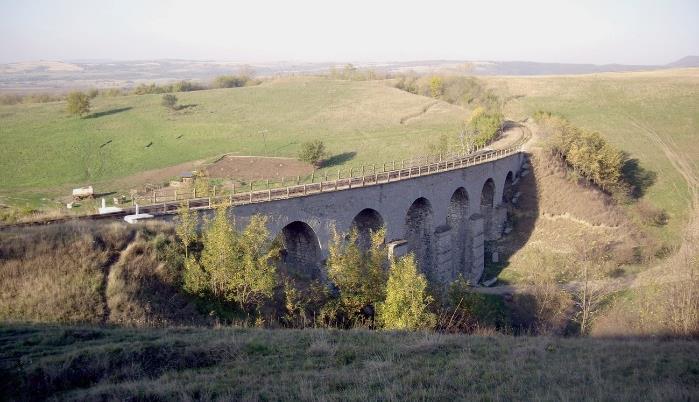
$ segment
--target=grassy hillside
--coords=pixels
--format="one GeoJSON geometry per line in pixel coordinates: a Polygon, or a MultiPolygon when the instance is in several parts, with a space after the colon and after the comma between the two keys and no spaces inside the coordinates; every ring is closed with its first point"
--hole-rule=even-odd
{"type": "Polygon", "coordinates": [[[671,161],[678,156],[689,162],[694,175],[699,175],[699,142],[696,137],[699,130],[699,69],[686,69],[649,72],[615,73],[575,76],[525,77],[502,77],[488,78],[489,83],[508,95],[517,97],[507,105],[509,114],[516,117],[529,116],[539,109],[562,114],[579,127],[599,131],[614,144],[638,159],[643,167],[657,173],[657,182],[648,189],[645,198],[657,206],[665,209],[672,215],[668,227],[655,229],[656,234],[669,240],[677,241],[690,213],[690,195],[687,182],[671,161]]]}
{"type": "Polygon", "coordinates": [[[423,111],[434,100],[409,94],[379,82],[352,82],[304,78],[279,80],[252,87],[201,91],[177,94],[183,109],[171,113],[161,105],[161,95],[152,95],[94,98],[92,115],[83,119],[66,116],[64,102],[0,106],[0,195],[8,195],[16,191],[32,194],[51,194],[77,185],[100,184],[99,192],[117,190],[109,181],[129,175],[190,161],[211,158],[224,153],[247,155],[296,156],[300,143],[317,138],[324,140],[331,154],[356,153],[347,163],[356,164],[386,160],[425,152],[427,143],[445,133],[453,132],[467,113],[462,108],[440,102],[423,111]]]}
{"type": "Polygon", "coordinates": [[[422,400],[429,399],[452,400],[630,400],[669,401],[692,400],[699,391],[699,364],[694,357],[699,354],[699,343],[690,341],[576,339],[572,338],[449,335],[429,333],[314,330],[199,329],[187,328],[146,330],[6,325],[0,328],[0,391],[10,399],[33,400],[52,396],[64,400],[121,400],[135,398],[149,400],[422,400]]]}

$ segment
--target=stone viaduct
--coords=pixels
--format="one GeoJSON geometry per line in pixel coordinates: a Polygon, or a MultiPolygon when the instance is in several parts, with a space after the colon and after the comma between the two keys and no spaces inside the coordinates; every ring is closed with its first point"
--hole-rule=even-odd
{"type": "MultiPolygon", "coordinates": [[[[273,236],[279,236],[283,244],[282,261],[290,269],[300,270],[306,275],[321,279],[327,277],[324,266],[333,229],[347,233],[353,226],[358,229],[360,240],[367,238],[370,230],[386,226],[386,241],[390,252],[397,256],[411,252],[415,254],[420,268],[432,282],[447,283],[461,274],[475,284],[481,279],[484,266],[484,242],[500,238],[507,215],[507,205],[512,197],[512,187],[517,181],[525,155],[519,150],[485,162],[405,179],[352,188],[290,198],[243,204],[227,210],[239,227],[243,227],[255,213],[268,216],[268,227],[273,236]]],[[[201,209],[202,216],[212,215],[212,209],[201,209]]]]}

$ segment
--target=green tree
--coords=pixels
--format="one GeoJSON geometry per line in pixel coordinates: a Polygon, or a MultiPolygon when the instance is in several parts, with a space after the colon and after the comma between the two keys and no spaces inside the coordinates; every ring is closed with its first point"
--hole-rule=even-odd
{"type": "Polygon", "coordinates": [[[206,296],[210,291],[209,284],[210,286],[210,277],[197,260],[193,257],[185,258],[183,277],[183,288],[188,293],[202,297],[206,296]]]}
{"type": "Polygon", "coordinates": [[[266,225],[267,217],[260,215],[255,215],[239,238],[240,262],[235,268],[230,281],[230,289],[233,294],[232,299],[240,304],[243,309],[254,305],[258,305],[272,296],[276,283],[276,269],[273,262],[280,250],[272,245],[266,225]]]}
{"type": "Polygon", "coordinates": [[[324,142],[321,140],[314,140],[312,141],[303,143],[299,152],[298,157],[299,160],[310,164],[317,168],[321,165],[323,160],[327,155],[327,153],[324,142]]]}
{"type": "Polygon", "coordinates": [[[387,329],[403,329],[412,330],[433,328],[436,324],[436,316],[428,310],[428,305],[434,300],[427,292],[427,280],[418,270],[414,255],[410,254],[400,259],[392,262],[388,279],[385,302],[377,304],[378,321],[387,329]]]}
{"type": "Polygon", "coordinates": [[[429,86],[430,86],[430,96],[436,99],[440,97],[441,97],[444,92],[444,82],[442,78],[438,76],[433,76],[430,80],[429,86]]]}
{"type": "Polygon", "coordinates": [[[199,262],[203,271],[207,274],[209,281],[208,288],[213,296],[221,300],[232,301],[234,296],[231,290],[231,278],[235,275],[236,266],[239,262],[238,234],[234,229],[227,215],[225,207],[218,207],[212,220],[203,235],[203,249],[199,262]]]}
{"type": "Polygon", "coordinates": [[[175,229],[177,235],[183,245],[185,252],[185,258],[188,258],[188,252],[190,245],[194,243],[197,239],[196,224],[196,215],[188,206],[186,202],[183,202],[178,212],[178,222],[175,229]]]}
{"type": "Polygon", "coordinates": [[[346,239],[335,231],[329,248],[328,269],[328,276],[340,291],[340,305],[349,318],[354,319],[360,316],[366,307],[375,305],[384,299],[385,295],[386,274],[384,269],[384,265],[388,258],[387,251],[384,245],[385,232],[383,228],[371,233],[371,246],[365,251],[359,246],[357,230],[353,228],[346,239]]]}
{"type": "Polygon", "coordinates": [[[175,110],[177,107],[177,101],[178,101],[177,97],[173,94],[163,94],[161,102],[162,106],[163,106],[170,110],[175,110]]]}
{"type": "Polygon", "coordinates": [[[67,97],[67,112],[72,115],[76,115],[82,117],[90,113],[90,100],[88,95],[82,92],[70,92],[67,97]]]}
{"type": "Polygon", "coordinates": [[[237,232],[227,213],[227,207],[221,206],[216,209],[215,215],[204,233],[203,240],[203,249],[199,262],[188,259],[185,266],[185,288],[192,293],[201,293],[206,291],[219,300],[238,304],[243,311],[247,311],[271,297],[276,283],[276,270],[272,262],[280,251],[273,247],[266,226],[266,218],[258,215],[253,216],[249,224],[242,233],[237,232]]]}

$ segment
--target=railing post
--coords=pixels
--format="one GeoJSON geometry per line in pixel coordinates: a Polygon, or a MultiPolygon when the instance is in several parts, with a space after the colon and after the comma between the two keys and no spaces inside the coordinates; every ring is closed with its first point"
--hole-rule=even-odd
{"type": "Polygon", "coordinates": [[[229,196],[229,203],[232,207],[233,203],[233,194],[232,192],[229,196]]]}
{"type": "Polygon", "coordinates": [[[307,194],[307,190],[305,182],[303,185],[303,194],[305,195],[307,194]]]}
{"type": "Polygon", "coordinates": [[[249,203],[252,203],[253,197],[253,195],[252,190],[249,194],[249,203]]]}
{"type": "Polygon", "coordinates": [[[334,185],[334,190],[336,191],[338,187],[338,180],[335,180],[334,185]]]}
{"type": "Polygon", "coordinates": [[[268,189],[268,201],[271,201],[271,189],[268,189]]]}
{"type": "Polygon", "coordinates": [[[290,190],[288,186],[286,188],[286,198],[289,198],[290,196],[290,190]]]}
{"type": "Polygon", "coordinates": [[[314,181],[314,178],[315,172],[314,170],[311,175],[311,183],[315,182],[314,181]]]}

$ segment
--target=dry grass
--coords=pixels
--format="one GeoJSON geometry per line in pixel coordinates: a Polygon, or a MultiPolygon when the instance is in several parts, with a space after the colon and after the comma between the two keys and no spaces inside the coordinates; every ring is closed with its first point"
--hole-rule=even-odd
{"type": "Polygon", "coordinates": [[[694,357],[699,353],[699,343],[690,341],[618,340],[530,337],[444,335],[432,333],[409,333],[376,331],[199,329],[156,329],[144,330],[5,326],[0,331],[3,391],[8,399],[25,400],[52,398],[67,400],[352,400],[535,400],[550,401],[583,400],[691,400],[699,391],[699,365],[694,357]]]}
{"type": "Polygon", "coordinates": [[[179,270],[167,264],[156,248],[161,247],[164,253],[171,249],[175,239],[171,227],[161,223],[151,223],[136,228],[120,223],[99,224],[75,223],[0,232],[0,320],[69,323],[110,323],[133,326],[180,324],[198,324],[207,322],[179,291],[179,270]]]}
{"type": "Polygon", "coordinates": [[[156,242],[160,242],[163,247],[170,247],[175,241],[173,234],[162,234],[150,241],[140,236],[125,249],[118,261],[109,272],[106,295],[109,312],[109,323],[125,326],[138,326],[194,325],[207,323],[189,299],[180,292],[180,273],[178,267],[171,267],[157,258],[156,242]]]}
{"type": "Polygon", "coordinates": [[[512,212],[515,225],[513,234],[503,239],[496,247],[505,255],[510,256],[500,278],[510,282],[541,283],[543,274],[549,281],[564,282],[579,279],[583,251],[595,248],[601,257],[594,275],[599,278],[621,275],[620,267],[648,262],[661,246],[645,235],[643,230],[628,217],[623,208],[615,204],[610,197],[593,187],[583,186],[568,178],[562,165],[546,157],[542,151],[534,149],[531,159],[532,173],[522,178],[518,188],[522,192],[518,206],[512,212]]]}
{"type": "Polygon", "coordinates": [[[119,225],[106,225],[99,232],[89,225],[61,225],[48,228],[36,228],[14,233],[3,233],[0,242],[0,319],[48,322],[100,322],[104,311],[103,288],[104,270],[114,252],[125,246],[124,241],[127,237],[127,229],[119,225]]]}

